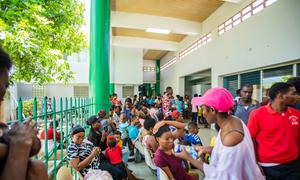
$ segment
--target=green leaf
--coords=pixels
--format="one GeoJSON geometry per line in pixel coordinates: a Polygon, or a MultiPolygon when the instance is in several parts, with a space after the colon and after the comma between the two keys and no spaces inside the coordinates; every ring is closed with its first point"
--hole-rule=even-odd
{"type": "Polygon", "coordinates": [[[59,80],[65,83],[69,82],[74,76],[67,61],[60,63],[64,54],[69,55],[87,47],[87,41],[85,36],[81,29],[84,24],[84,6],[80,1],[76,0],[16,0],[5,1],[0,0],[0,33],[5,32],[5,40],[0,40],[0,44],[8,52],[13,60],[15,71],[11,77],[14,82],[18,82],[22,81],[43,84],[59,80]]]}

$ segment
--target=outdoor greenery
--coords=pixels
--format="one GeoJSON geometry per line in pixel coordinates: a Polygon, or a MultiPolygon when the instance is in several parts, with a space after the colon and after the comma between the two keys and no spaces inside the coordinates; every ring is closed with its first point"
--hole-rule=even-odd
{"type": "MultiPolygon", "coordinates": [[[[34,101],[32,98],[31,100],[23,101],[23,114],[26,116],[24,117],[29,117],[31,116],[32,118],[33,114],[33,109],[34,101]]],[[[38,99],[37,101],[37,108],[40,108],[41,104],[41,103],[38,99]]]]}
{"type": "Polygon", "coordinates": [[[0,44],[10,55],[13,60],[14,65],[14,69],[11,76],[14,82],[19,81],[32,82],[42,84],[55,81],[67,82],[73,78],[74,73],[70,71],[70,66],[66,60],[63,60],[64,55],[69,55],[86,47],[87,43],[85,34],[80,30],[84,24],[84,6],[81,0],[0,0],[0,44]]]}

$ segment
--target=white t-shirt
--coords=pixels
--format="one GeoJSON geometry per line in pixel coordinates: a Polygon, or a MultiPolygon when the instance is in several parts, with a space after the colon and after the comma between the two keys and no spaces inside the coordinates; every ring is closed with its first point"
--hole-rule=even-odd
{"type": "Polygon", "coordinates": [[[244,132],[244,137],[242,141],[238,144],[232,147],[224,146],[221,141],[221,136],[220,138],[221,129],[217,136],[215,145],[212,152],[210,164],[204,164],[203,168],[205,176],[205,179],[212,180],[263,180],[264,178],[256,162],[256,159],[254,151],[253,143],[248,130],[244,123],[242,121],[244,132]]]}

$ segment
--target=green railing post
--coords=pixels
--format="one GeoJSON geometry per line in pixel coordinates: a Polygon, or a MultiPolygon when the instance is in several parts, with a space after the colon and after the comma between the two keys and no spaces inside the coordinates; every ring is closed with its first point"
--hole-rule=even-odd
{"type": "Polygon", "coordinates": [[[53,117],[53,126],[54,130],[53,135],[54,147],[53,151],[54,161],[54,180],[56,180],[57,164],[56,166],[57,158],[57,146],[56,137],[57,139],[56,134],[57,130],[56,117],[56,100],[54,96],[53,99],[53,115],[52,113],[53,117]]]}
{"type": "Polygon", "coordinates": [[[81,123],[82,128],[84,125],[83,121],[84,123],[84,119],[85,109],[84,104],[84,100],[85,99],[81,98],[81,102],[82,108],[81,107],[82,110],[81,123]]]}
{"type": "MultiPolygon", "coordinates": [[[[33,106],[33,119],[35,123],[35,129],[37,129],[37,125],[38,127],[37,122],[37,99],[38,98],[34,97],[33,106]]],[[[38,158],[36,154],[34,158],[35,159],[37,159],[38,158]]]]}
{"type": "Polygon", "coordinates": [[[73,126],[73,105],[71,104],[73,104],[72,100],[73,101],[71,96],[70,101],[70,123],[72,128],[73,126]]]}
{"type": "Polygon", "coordinates": [[[78,122],[79,120],[78,124],[81,125],[81,118],[82,110],[80,96],[78,99],[78,112],[79,110],[78,115],[78,122]]]}
{"type": "MultiPolygon", "coordinates": [[[[69,130],[68,125],[69,127],[68,116],[68,100],[66,97],[65,102],[65,112],[66,126],[66,131],[65,135],[66,141],[66,146],[67,148],[69,144],[68,140],[69,140],[68,136],[69,134],[69,130]]],[[[68,161],[66,161],[66,164],[68,168],[68,161]]]]}
{"type": "MultiPolygon", "coordinates": [[[[63,129],[63,101],[61,96],[60,101],[60,130],[61,134],[60,139],[61,150],[60,157],[60,161],[63,162],[63,148],[62,148],[64,143],[63,142],[63,133],[62,135],[63,129]]],[[[64,134],[68,134],[67,132],[64,134]]]]}
{"type": "Polygon", "coordinates": [[[44,148],[45,156],[44,154],[45,160],[45,164],[47,172],[48,172],[48,139],[47,124],[47,99],[48,98],[44,97],[44,148]]]}
{"type": "Polygon", "coordinates": [[[19,98],[18,103],[18,120],[19,122],[23,121],[23,116],[22,118],[23,110],[23,105],[22,100],[23,99],[19,98]]]}
{"type": "Polygon", "coordinates": [[[77,114],[78,110],[77,107],[78,109],[77,104],[77,99],[75,96],[74,101],[74,107],[75,117],[75,121],[74,119],[75,123],[73,124],[77,125],[78,123],[77,124],[78,117],[77,119],[78,113],[77,114]]]}

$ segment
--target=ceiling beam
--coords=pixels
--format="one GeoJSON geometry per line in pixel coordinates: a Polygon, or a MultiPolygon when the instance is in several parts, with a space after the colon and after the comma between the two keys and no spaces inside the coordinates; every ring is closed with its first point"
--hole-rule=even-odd
{"type": "Polygon", "coordinates": [[[119,36],[113,36],[112,39],[112,45],[115,46],[129,47],[136,48],[150,49],[157,50],[178,51],[179,43],[175,42],[159,40],[156,40],[144,38],[129,37],[119,36]]]}
{"type": "Polygon", "coordinates": [[[111,26],[114,27],[118,27],[144,30],[148,28],[153,28],[166,29],[171,30],[172,33],[191,35],[194,35],[201,34],[202,27],[201,23],[185,20],[173,18],[157,16],[133,13],[121,12],[113,11],[111,15],[111,26]]]}

